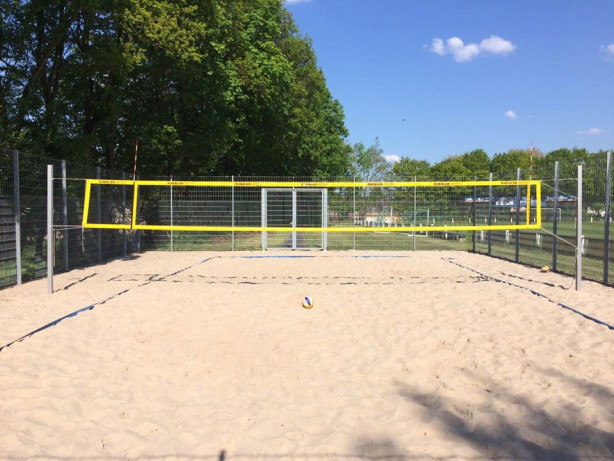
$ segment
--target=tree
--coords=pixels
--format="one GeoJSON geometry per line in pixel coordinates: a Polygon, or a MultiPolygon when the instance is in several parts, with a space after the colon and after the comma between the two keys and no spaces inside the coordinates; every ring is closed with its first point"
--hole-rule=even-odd
{"type": "Polygon", "coordinates": [[[451,156],[436,164],[431,167],[431,175],[439,179],[445,179],[458,181],[470,179],[471,172],[465,165],[463,161],[463,156],[451,156]]]}
{"type": "Polygon", "coordinates": [[[487,177],[490,170],[490,159],[487,153],[481,149],[476,149],[476,150],[463,154],[462,158],[462,162],[471,177],[477,176],[479,178],[487,177]]]}
{"type": "Polygon", "coordinates": [[[428,161],[422,160],[416,160],[405,157],[393,165],[392,170],[395,177],[401,180],[409,181],[413,181],[416,176],[418,180],[423,179],[429,175],[431,167],[428,161]]]}
{"type": "Polygon", "coordinates": [[[390,165],[383,156],[383,149],[380,147],[378,138],[376,138],[374,144],[367,148],[361,143],[354,144],[352,148],[352,163],[350,171],[350,175],[354,176],[358,180],[366,182],[378,181],[383,180],[390,169],[390,165]]]}

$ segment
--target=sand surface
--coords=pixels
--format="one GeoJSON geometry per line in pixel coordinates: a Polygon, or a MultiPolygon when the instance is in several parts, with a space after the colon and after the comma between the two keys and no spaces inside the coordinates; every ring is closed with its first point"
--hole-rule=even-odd
{"type": "Polygon", "coordinates": [[[459,460],[490,459],[569,460],[614,458],[614,331],[560,306],[558,302],[614,325],[614,290],[585,280],[581,292],[573,290],[574,279],[479,255],[457,252],[379,253],[180,253],[152,252],[56,276],[54,295],[47,295],[45,279],[0,291],[0,347],[79,308],[101,304],[0,350],[0,459],[59,459],[314,460],[459,460]],[[307,295],[316,301],[313,310],[302,309],[301,298],[307,295]],[[303,258],[268,258],[275,255],[310,256],[303,258]]]}

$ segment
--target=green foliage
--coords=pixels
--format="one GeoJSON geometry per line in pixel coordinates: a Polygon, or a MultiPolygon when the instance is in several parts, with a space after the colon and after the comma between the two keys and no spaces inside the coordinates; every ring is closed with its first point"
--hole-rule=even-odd
{"type": "Polygon", "coordinates": [[[413,181],[414,178],[423,179],[429,176],[431,166],[426,160],[416,160],[408,158],[402,158],[401,160],[393,165],[392,171],[395,177],[399,180],[413,181]]]}
{"type": "Polygon", "coordinates": [[[368,182],[373,181],[380,181],[384,179],[390,170],[390,165],[383,156],[383,149],[380,147],[378,138],[376,138],[374,144],[367,148],[361,143],[357,143],[352,146],[352,162],[349,174],[359,180],[368,182]]]}
{"type": "Polygon", "coordinates": [[[143,139],[139,172],[143,175],[177,174],[188,175],[340,175],[348,169],[350,150],[344,141],[347,134],[342,107],[331,95],[308,38],[302,36],[280,0],[82,0],[77,2],[32,0],[20,2],[1,2],[0,13],[3,19],[0,106],[0,139],[5,145],[60,158],[130,170],[135,139],[143,139]]]}

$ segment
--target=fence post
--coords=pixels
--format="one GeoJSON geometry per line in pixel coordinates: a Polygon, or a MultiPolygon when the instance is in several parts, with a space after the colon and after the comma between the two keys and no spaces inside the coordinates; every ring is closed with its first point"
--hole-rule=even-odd
{"type": "MultiPolygon", "coordinates": [[[[235,194],[234,179],[234,175],[231,176],[231,180],[233,183],[231,193],[232,194],[231,199],[232,212],[231,216],[232,222],[232,226],[234,229],[235,223],[235,194]]],[[[235,233],[233,229],[232,234],[232,251],[235,251],[235,233]]]]}
{"type": "MultiPolygon", "coordinates": [[[[170,249],[172,253],[174,250],[174,233],[172,228],[174,219],[174,213],[173,215],[174,210],[173,205],[173,185],[171,184],[170,189],[170,222],[171,226],[170,241],[170,249]]],[[[173,177],[171,174],[170,179],[171,182],[173,181],[173,177]]]]}
{"type": "Polygon", "coordinates": [[[576,247],[576,291],[580,290],[581,286],[582,272],[582,220],[583,218],[582,213],[583,209],[582,198],[583,191],[582,190],[582,165],[578,165],[577,172],[578,177],[577,180],[577,220],[576,238],[577,242],[576,247]]]}
{"type": "MultiPolygon", "coordinates": [[[[97,222],[101,224],[101,188],[99,184],[96,190],[97,214],[97,222]]],[[[102,262],[102,236],[101,229],[96,229],[96,238],[97,242],[98,258],[99,262],[102,262]]],[[[95,168],[96,179],[100,179],[101,171],[100,166],[95,168]]]]}
{"type": "Polygon", "coordinates": [[[606,191],[605,214],[604,239],[604,270],[603,283],[607,285],[609,281],[608,277],[609,275],[609,265],[610,243],[610,230],[611,208],[612,182],[612,167],[611,156],[612,152],[608,151],[606,154],[606,191]]]}
{"type": "MultiPolygon", "coordinates": [[[[414,186],[414,198],[413,219],[413,223],[412,225],[415,229],[417,226],[417,186],[414,186]]],[[[413,233],[413,251],[416,251],[416,230],[414,230],[413,233]]],[[[414,182],[417,182],[417,176],[414,176],[414,182]]]]}
{"type": "Polygon", "coordinates": [[[558,216],[559,184],[559,161],[555,161],[554,178],[554,191],[553,220],[553,233],[554,235],[552,249],[552,269],[556,271],[557,265],[558,241],[558,216]]]}
{"type": "MultiPolygon", "coordinates": [[[[516,187],[516,225],[520,225],[520,187],[518,184],[516,187]]],[[[516,228],[515,235],[515,262],[519,263],[520,241],[520,230],[516,228]]],[[[521,175],[521,169],[517,167],[516,177],[517,181],[520,181],[521,175]]]]}
{"type": "Polygon", "coordinates": [[[66,160],[61,160],[62,176],[62,190],[63,212],[63,224],[64,228],[62,232],[63,240],[63,247],[64,267],[65,271],[69,271],[69,261],[68,238],[68,215],[67,192],[67,175],[66,160]]]}
{"type": "MultiPolygon", "coordinates": [[[[492,226],[492,210],[493,192],[492,185],[489,185],[489,196],[488,219],[488,226],[492,226]]],[[[488,255],[490,256],[491,254],[492,238],[492,231],[488,229],[488,255]]],[[[489,181],[492,182],[493,180],[493,173],[489,173],[489,181]]]]}
{"type": "MultiPolygon", "coordinates": [[[[474,184],[473,188],[472,205],[472,225],[475,226],[476,224],[476,208],[477,192],[477,188],[474,184]]],[[[474,229],[472,237],[472,248],[473,252],[476,252],[476,232],[474,229]]],[[[477,175],[474,175],[474,181],[477,181],[477,175]]]]}
{"type": "MultiPolygon", "coordinates": [[[[122,224],[125,224],[126,214],[126,186],[122,184],[122,224]]],[[[123,241],[123,254],[125,258],[127,255],[127,234],[126,229],[122,229],[123,241]]],[[[122,176],[122,180],[126,180],[126,175],[123,171],[122,176]]]]}
{"type": "Polygon", "coordinates": [[[52,295],[53,291],[54,256],[55,243],[54,241],[53,222],[53,179],[54,169],[53,165],[47,165],[47,271],[48,293],[52,295]]]}
{"type": "Polygon", "coordinates": [[[13,174],[14,196],[14,211],[15,233],[15,249],[16,271],[16,282],[19,286],[22,282],[22,262],[21,241],[20,196],[19,151],[17,150],[13,150],[13,174]]]}

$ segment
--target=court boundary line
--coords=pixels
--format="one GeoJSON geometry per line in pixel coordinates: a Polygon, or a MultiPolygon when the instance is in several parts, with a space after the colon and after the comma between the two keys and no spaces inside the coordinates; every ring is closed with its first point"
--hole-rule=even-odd
{"type": "Polygon", "coordinates": [[[214,257],[207,258],[199,262],[183,268],[159,278],[153,280],[149,280],[134,287],[120,291],[102,300],[94,303],[70,313],[55,320],[24,335],[17,339],[10,342],[5,345],[0,347],[0,352],[5,349],[18,342],[21,342],[37,333],[38,333],[56,325],[69,318],[74,317],[83,312],[94,309],[97,306],[104,304],[114,298],[122,295],[136,288],[142,287],[157,281],[161,281],[169,277],[176,275],[200,264],[205,263],[213,259],[219,258],[219,256],[212,256],[214,257]]]}
{"type": "Polygon", "coordinates": [[[536,290],[508,281],[494,277],[467,266],[461,264],[453,260],[453,258],[446,258],[442,257],[441,259],[450,263],[471,271],[496,282],[504,284],[527,291],[536,296],[541,297],[558,306],[571,311],[576,314],[581,316],[598,324],[605,326],[614,332],[614,326],[597,318],[584,313],[572,307],[557,301],[542,293],[536,290]]]}

